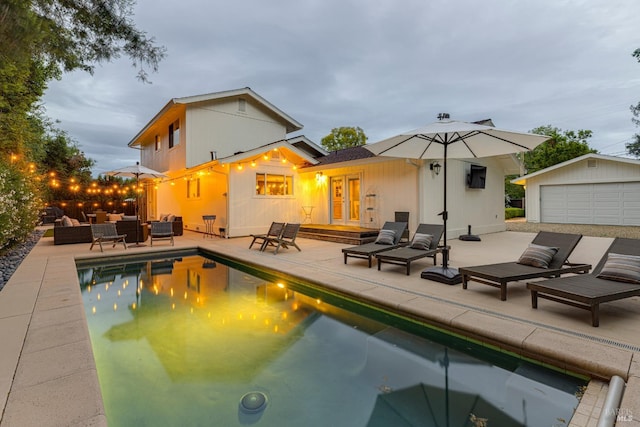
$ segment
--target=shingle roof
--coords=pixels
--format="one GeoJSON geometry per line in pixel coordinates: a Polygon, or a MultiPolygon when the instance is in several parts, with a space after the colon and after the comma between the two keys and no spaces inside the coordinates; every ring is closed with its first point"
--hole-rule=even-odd
{"type": "Polygon", "coordinates": [[[318,157],[317,159],[321,165],[344,162],[349,161],[362,159],[366,158],[375,157],[373,153],[362,146],[356,146],[331,152],[327,155],[322,157],[318,157]]]}

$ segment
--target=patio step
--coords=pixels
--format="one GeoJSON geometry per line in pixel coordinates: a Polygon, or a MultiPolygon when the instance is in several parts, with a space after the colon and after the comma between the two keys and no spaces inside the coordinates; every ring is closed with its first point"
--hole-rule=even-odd
{"type": "Polygon", "coordinates": [[[378,229],[368,229],[359,227],[332,225],[305,224],[301,226],[298,236],[304,238],[340,243],[354,245],[359,245],[375,241],[378,234],[378,229]]]}

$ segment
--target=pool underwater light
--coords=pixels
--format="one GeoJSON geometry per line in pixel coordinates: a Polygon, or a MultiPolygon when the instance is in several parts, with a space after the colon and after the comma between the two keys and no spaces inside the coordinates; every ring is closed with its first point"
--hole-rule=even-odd
{"type": "Polygon", "coordinates": [[[241,409],[245,412],[250,413],[256,413],[262,411],[266,407],[268,400],[266,395],[262,392],[256,391],[246,393],[241,399],[240,404],[241,409]]]}

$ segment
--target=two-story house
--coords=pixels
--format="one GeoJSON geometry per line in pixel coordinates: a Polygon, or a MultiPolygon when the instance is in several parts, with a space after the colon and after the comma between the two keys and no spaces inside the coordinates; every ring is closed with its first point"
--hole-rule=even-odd
{"type": "MultiPolygon", "coordinates": [[[[228,238],[266,231],[272,221],[297,222],[311,221],[320,224],[353,225],[377,229],[384,221],[393,220],[395,211],[410,212],[409,230],[414,230],[420,222],[439,223],[442,219],[438,214],[442,209],[442,178],[432,166],[438,161],[423,161],[377,157],[362,147],[329,153],[305,137],[289,135],[302,129],[302,125],[249,88],[171,99],[129,143],[130,147],[140,149],[142,165],[164,173],[169,178],[147,183],[142,212],[146,218],[158,218],[162,213],[182,216],[186,230],[205,231],[203,215],[216,215],[215,228],[224,227],[228,238]]],[[[518,165],[511,155],[498,158],[476,159],[472,162],[449,160],[449,232],[452,237],[466,233],[469,224],[477,234],[504,230],[504,174],[518,171],[518,165]],[[488,166],[485,189],[469,189],[466,178],[472,164],[488,166]]]]}

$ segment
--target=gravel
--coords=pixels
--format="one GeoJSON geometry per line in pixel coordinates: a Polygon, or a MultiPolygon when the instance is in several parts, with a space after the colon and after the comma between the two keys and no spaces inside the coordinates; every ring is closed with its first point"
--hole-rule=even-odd
{"type": "Polygon", "coordinates": [[[13,247],[7,251],[0,253],[0,291],[11,277],[20,264],[38,242],[44,233],[42,230],[35,230],[25,241],[13,247]]]}

